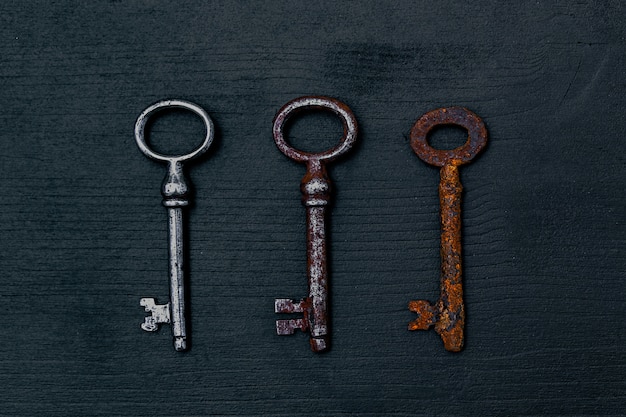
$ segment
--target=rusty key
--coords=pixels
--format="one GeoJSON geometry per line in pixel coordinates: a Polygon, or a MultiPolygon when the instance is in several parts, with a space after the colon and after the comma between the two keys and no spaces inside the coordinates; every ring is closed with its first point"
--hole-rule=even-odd
{"type": "Polygon", "coordinates": [[[331,196],[331,184],[326,171],[325,164],[335,159],[349,150],[354,144],[357,134],[357,121],[348,106],[332,98],[311,96],[298,98],[291,101],[281,108],[274,119],[273,134],[277,146],[281,152],[294,161],[306,164],[307,171],[301,182],[302,204],[306,207],[307,229],[307,270],[309,295],[297,303],[291,299],[275,299],[275,313],[303,313],[303,318],[276,321],[277,335],[292,335],[296,329],[310,332],[310,345],[313,352],[321,352],[329,348],[328,311],[328,283],[325,220],[325,212],[331,196]],[[341,118],[344,132],[340,143],[331,149],[321,153],[311,153],[298,150],[287,144],[283,132],[286,121],[298,113],[313,109],[329,110],[341,118]]]}
{"type": "Polygon", "coordinates": [[[462,107],[450,107],[433,110],[425,114],[414,124],[410,135],[412,148],[419,158],[431,165],[441,167],[439,190],[441,226],[441,281],[440,298],[435,305],[425,300],[410,301],[409,310],[418,314],[418,318],[409,323],[409,330],[426,330],[433,326],[442,339],[446,350],[456,352],[462,349],[464,341],[464,327],[465,313],[463,300],[461,251],[461,203],[462,187],[459,176],[459,166],[470,162],[483,148],[487,142],[487,130],[482,120],[474,113],[462,107]],[[427,143],[427,135],[434,127],[442,125],[455,125],[465,128],[468,132],[468,138],[465,144],[453,150],[436,150],[427,143]]]}

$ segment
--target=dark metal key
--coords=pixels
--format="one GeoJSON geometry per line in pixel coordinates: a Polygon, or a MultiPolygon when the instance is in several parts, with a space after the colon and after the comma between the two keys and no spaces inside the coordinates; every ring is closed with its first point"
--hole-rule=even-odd
{"type": "Polygon", "coordinates": [[[329,348],[328,289],[327,257],[325,223],[325,212],[330,200],[331,184],[326,171],[325,164],[335,159],[349,150],[354,144],[357,134],[357,121],[348,106],[332,98],[322,97],[301,97],[288,103],[280,109],[274,120],[273,131],[274,139],[279,150],[292,160],[306,164],[307,171],[301,183],[302,201],[307,213],[307,269],[309,293],[307,297],[298,302],[288,299],[275,299],[275,313],[303,313],[302,319],[276,320],[276,330],[279,335],[293,334],[296,329],[310,332],[310,348],[317,353],[329,348]],[[296,150],[287,144],[283,132],[286,121],[297,113],[312,109],[325,109],[331,111],[341,118],[344,130],[340,143],[330,150],[317,154],[296,150]]]}
{"type": "Polygon", "coordinates": [[[464,341],[464,329],[465,311],[463,303],[461,233],[461,203],[462,187],[459,176],[459,166],[470,162],[483,148],[487,142],[487,131],[483,122],[476,114],[462,107],[439,108],[425,114],[416,122],[411,131],[411,146],[418,157],[428,164],[441,167],[439,189],[441,228],[441,283],[440,298],[435,305],[425,300],[410,301],[408,309],[418,314],[419,318],[409,323],[409,330],[426,330],[433,326],[442,339],[446,350],[456,352],[462,349],[464,341]],[[438,150],[431,147],[427,141],[428,132],[439,125],[455,125],[465,128],[468,132],[468,138],[465,144],[453,150],[438,150]]]}
{"type": "Polygon", "coordinates": [[[198,157],[207,151],[213,140],[214,130],[212,121],[206,112],[196,104],[181,100],[165,100],[152,105],[142,112],[135,125],[135,139],[140,150],[148,157],[157,161],[167,163],[168,169],[162,184],[163,204],[168,210],[169,260],[170,292],[170,302],[163,305],[157,305],[154,298],[141,298],[140,305],[152,315],[146,317],[141,326],[143,330],[151,332],[158,330],[160,324],[171,323],[172,332],[175,350],[184,352],[187,348],[187,336],[185,312],[185,300],[183,230],[183,208],[189,204],[188,188],[183,171],[183,163],[198,157]],[[150,149],[145,140],[145,127],[150,117],[164,109],[180,108],[188,110],[198,115],[203,120],[206,130],[206,135],[204,140],[198,148],[188,154],[171,156],[161,154],[150,149]]]}

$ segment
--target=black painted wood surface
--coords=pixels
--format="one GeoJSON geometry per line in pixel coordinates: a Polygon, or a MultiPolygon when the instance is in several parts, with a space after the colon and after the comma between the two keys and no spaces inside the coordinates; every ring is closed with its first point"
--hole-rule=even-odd
{"type": "MultiPolygon", "coordinates": [[[[139,0],[86,2],[4,2],[0,7],[0,195],[0,290],[3,342],[0,346],[0,416],[126,415],[245,416],[625,415],[626,404],[625,239],[624,215],[626,110],[626,6],[619,1],[423,2],[223,2],[139,0]],[[277,152],[271,136],[272,117],[287,100],[309,94],[334,96],[350,105],[361,126],[358,147],[330,169],[336,192],[330,220],[332,351],[318,356],[310,351],[306,334],[280,338],[274,332],[273,298],[305,296],[304,214],[298,185],[305,169],[277,152]],[[140,297],[168,298],[166,220],[159,190],[165,167],[144,158],[133,141],[135,117],[148,105],[163,98],[183,98],[202,105],[214,120],[219,134],[209,155],[189,170],[196,201],[188,213],[189,285],[193,349],[184,355],[173,350],[168,326],[155,335],[142,332],[140,297]],[[465,351],[448,354],[435,332],[408,332],[408,300],[438,297],[439,242],[437,169],[420,162],[409,146],[408,133],[415,120],[426,111],[448,105],[464,105],[485,119],[491,139],[485,153],[460,171],[465,189],[463,207],[464,283],[467,314],[465,351]]],[[[186,150],[203,138],[200,120],[179,111],[154,122],[151,142],[162,151],[186,150]]],[[[291,131],[292,144],[317,151],[335,142],[341,125],[329,115],[312,115],[296,121],[291,131]]],[[[433,144],[452,147],[462,143],[462,133],[449,128],[434,135],[433,144]]]]}

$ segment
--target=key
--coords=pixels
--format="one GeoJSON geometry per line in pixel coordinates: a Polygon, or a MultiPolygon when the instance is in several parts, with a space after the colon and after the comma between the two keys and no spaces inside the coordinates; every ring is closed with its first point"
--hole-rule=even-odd
{"type": "Polygon", "coordinates": [[[183,163],[199,157],[207,151],[212,142],[214,134],[213,122],[205,111],[196,104],[181,100],[165,100],[152,105],[142,112],[138,118],[135,127],[135,139],[140,150],[149,158],[167,164],[167,173],[163,181],[161,191],[163,198],[162,204],[166,207],[168,214],[169,256],[170,302],[163,305],[157,305],[154,298],[142,298],[139,303],[151,315],[144,318],[141,328],[146,331],[153,332],[158,330],[160,324],[171,324],[175,351],[187,351],[187,342],[184,271],[183,220],[183,210],[189,203],[189,191],[183,171],[183,163]],[[171,156],[161,154],[150,149],[145,140],[145,127],[149,119],[156,113],[165,110],[175,108],[180,108],[188,110],[196,114],[203,120],[206,130],[205,139],[199,147],[188,154],[171,156]]]}
{"type": "Polygon", "coordinates": [[[441,226],[441,275],[440,280],[441,286],[439,299],[435,305],[425,300],[410,301],[409,310],[418,314],[418,318],[409,323],[409,330],[426,330],[433,326],[442,339],[446,350],[456,352],[462,349],[464,341],[464,330],[465,312],[463,300],[461,249],[461,201],[462,187],[459,176],[459,166],[468,163],[483,149],[487,142],[487,131],[483,122],[476,114],[462,107],[439,108],[425,114],[416,122],[411,131],[411,146],[418,157],[428,164],[441,167],[439,190],[441,226]],[[468,138],[465,144],[453,150],[438,150],[431,147],[427,141],[428,132],[439,125],[455,125],[465,128],[468,132],[468,138]]]}
{"type": "Polygon", "coordinates": [[[291,335],[297,329],[310,332],[310,348],[315,352],[322,352],[329,348],[328,283],[327,256],[325,222],[325,212],[331,196],[331,184],[326,171],[325,164],[332,161],[349,150],[355,142],[357,134],[357,121],[348,106],[332,98],[324,97],[302,97],[291,101],[281,108],[274,119],[273,132],[274,139],[279,150],[289,158],[297,162],[306,164],[307,171],[301,182],[302,202],[306,209],[307,229],[307,256],[308,296],[298,302],[291,299],[275,299],[275,313],[302,313],[302,319],[276,320],[276,330],[278,335],[291,335]],[[342,119],[344,133],[340,143],[327,151],[316,154],[297,150],[288,145],[283,134],[284,126],[288,119],[296,114],[311,109],[321,109],[330,110],[342,119]]]}

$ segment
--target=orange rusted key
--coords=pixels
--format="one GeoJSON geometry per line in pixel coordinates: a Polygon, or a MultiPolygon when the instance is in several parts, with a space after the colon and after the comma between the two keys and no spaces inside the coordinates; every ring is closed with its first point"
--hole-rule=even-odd
{"type": "Polygon", "coordinates": [[[487,142],[487,130],[482,120],[474,113],[462,107],[451,107],[437,109],[424,114],[414,125],[411,131],[411,146],[418,157],[428,164],[441,167],[439,188],[441,227],[441,290],[439,299],[435,305],[425,300],[410,301],[408,309],[418,314],[418,318],[409,323],[409,330],[426,330],[433,326],[442,339],[446,350],[456,352],[463,348],[465,313],[463,299],[461,249],[461,202],[462,186],[460,181],[458,167],[471,161],[483,148],[487,142]],[[431,147],[427,141],[428,132],[439,125],[454,125],[462,127],[468,131],[468,138],[465,144],[453,150],[438,150],[431,147]]]}

